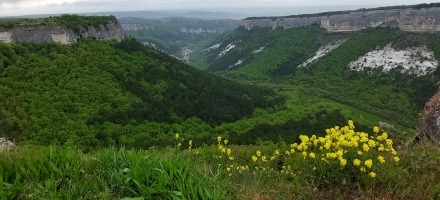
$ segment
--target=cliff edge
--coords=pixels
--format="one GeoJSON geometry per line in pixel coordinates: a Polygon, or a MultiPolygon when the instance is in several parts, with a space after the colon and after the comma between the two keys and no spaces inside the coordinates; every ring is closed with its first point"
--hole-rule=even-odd
{"type": "Polygon", "coordinates": [[[382,10],[352,11],[329,13],[321,13],[310,15],[303,15],[275,18],[249,18],[242,21],[242,25],[245,29],[249,30],[255,27],[268,27],[273,29],[278,28],[289,28],[314,25],[318,25],[330,32],[356,31],[369,28],[380,27],[387,27],[398,28],[403,31],[422,32],[433,32],[440,31],[440,7],[432,7],[430,8],[420,8],[396,9],[382,10]]]}
{"type": "Polygon", "coordinates": [[[115,40],[120,41],[125,37],[123,30],[120,24],[114,16],[98,17],[70,15],[63,15],[58,17],[54,17],[37,19],[32,19],[0,21],[0,42],[58,42],[64,44],[76,43],[81,38],[95,38],[101,40],[115,40]]]}

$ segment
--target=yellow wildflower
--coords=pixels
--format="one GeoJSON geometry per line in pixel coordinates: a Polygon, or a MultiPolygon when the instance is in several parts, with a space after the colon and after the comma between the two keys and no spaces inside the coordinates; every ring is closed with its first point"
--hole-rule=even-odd
{"type": "Polygon", "coordinates": [[[373,132],[377,134],[379,131],[379,127],[375,126],[373,129],[373,132]]]}
{"type": "Polygon", "coordinates": [[[326,129],[326,133],[329,134],[331,134],[331,130],[330,129],[326,129]]]}
{"type": "Polygon", "coordinates": [[[365,144],[363,144],[363,150],[366,152],[368,152],[370,149],[369,145],[365,144]]]}
{"type": "Polygon", "coordinates": [[[361,162],[362,161],[358,159],[354,159],[353,164],[356,166],[360,166],[361,162]]]}
{"type": "Polygon", "coordinates": [[[340,164],[343,168],[347,163],[347,160],[343,158],[339,158],[340,164]]]}
{"type": "Polygon", "coordinates": [[[326,153],[326,157],[329,158],[336,158],[337,157],[336,153],[326,153]]]}
{"type": "Polygon", "coordinates": [[[342,149],[341,149],[336,152],[336,153],[338,157],[342,157],[343,155],[344,154],[342,149]]]}
{"type": "Polygon", "coordinates": [[[303,157],[305,158],[307,156],[307,152],[305,151],[303,152],[302,153],[303,157]]]}
{"type": "Polygon", "coordinates": [[[373,164],[373,161],[370,159],[367,160],[363,163],[369,168],[371,168],[373,164]]]}
{"type": "Polygon", "coordinates": [[[231,154],[231,149],[229,147],[227,150],[226,148],[226,152],[228,156],[231,154]]]}
{"type": "Polygon", "coordinates": [[[400,158],[396,156],[394,157],[393,158],[395,162],[399,162],[400,160],[400,158]]]}
{"type": "Polygon", "coordinates": [[[224,141],[225,146],[226,145],[228,144],[228,140],[226,138],[224,141]]]}
{"type": "Polygon", "coordinates": [[[317,156],[313,153],[311,153],[310,152],[309,157],[314,158],[317,156]]]}
{"type": "Polygon", "coordinates": [[[175,135],[176,140],[177,139],[179,138],[179,134],[177,132],[175,135]]]}
{"type": "Polygon", "coordinates": [[[227,171],[230,172],[231,170],[231,168],[229,167],[227,167],[227,171]]]}
{"type": "Polygon", "coordinates": [[[258,160],[258,156],[257,158],[254,154],[252,157],[252,159],[254,162],[258,160]]]}
{"type": "Polygon", "coordinates": [[[368,142],[369,141],[368,136],[369,135],[362,136],[362,134],[359,141],[363,143],[366,142],[368,142]]]}
{"type": "Polygon", "coordinates": [[[385,163],[385,160],[383,156],[378,156],[378,161],[379,159],[380,163],[385,163]]]}
{"type": "Polygon", "coordinates": [[[260,157],[261,155],[261,151],[257,150],[256,153],[257,157],[260,157]]]}
{"type": "Polygon", "coordinates": [[[378,141],[382,141],[387,139],[388,138],[388,134],[385,132],[383,132],[382,135],[378,136],[377,139],[378,141]]]}
{"type": "Polygon", "coordinates": [[[350,129],[354,129],[355,128],[354,124],[352,120],[349,120],[348,123],[348,125],[350,129]]]}
{"type": "Polygon", "coordinates": [[[266,156],[262,156],[262,161],[264,162],[268,161],[266,159],[266,156]]]}
{"type": "Polygon", "coordinates": [[[395,149],[391,148],[391,153],[394,157],[395,156],[397,155],[397,151],[395,149]]]}
{"type": "Polygon", "coordinates": [[[373,140],[369,140],[368,143],[369,146],[373,148],[374,147],[376,146],[376,142],[373,140]]]}
{"type": "Polygon", "coordinates": [[[365,173],[366,172],[366,168],[365,167],[361,167],[360,170],[361,172],[365,173]]]}
{"type": "Polygon", "coordinates": [[[374,172],[370,172],[369,175],[371,178],[375,178],[376,177],[376,173],[374,172]]]}
{"type": "Polygon", "coordinates": [[[303,143],[307,143],[309,141],[309,137],[306,135],[300,135],[299,137],[302,142],[303,143]]]}
{"type": "Polygon", "coordinates": [[[383,145],[381,143],[378,149],[380,151],[385,151],[385,149],[383,145]]]}
{"type": "Polygon", "coordinates": [[[391,147],[393,145],[393,141],[390,139],[386,139],[386,141],[387,145],[391,147]]]}
{"type": "Polygon", "coordinates": [[[330,142],[332,141],[327,141],[324,146],[325,149],[330,149],[332,143],[330,142]]]}

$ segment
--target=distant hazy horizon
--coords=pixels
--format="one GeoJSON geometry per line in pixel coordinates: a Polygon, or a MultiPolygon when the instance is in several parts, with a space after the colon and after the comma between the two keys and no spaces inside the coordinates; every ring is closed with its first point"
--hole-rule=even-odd
{"type": "Polygon", "coordinates": [[[46,14],[62,14],[107,12],[128,11],[154,11],[158,12],[181,11],[212,11],[238,13],[248,16],[281,15],[285,15],[311,13],[340,10],[366,8],[397,5],[407,5],[425,3],[431,3],[431,1],[413,0],[401,0],[397,1],[393,0],[384,1],[376,0],[363,1],[359,0],[345,0],[333,1],[329,0],[324,3],[317,0],[302,1],[296,0],[206,0],[202,1],[190,0],[146,0],[142,1],[126,0],[31,0],[0,0],[0,17],[46,14]]]}
{"type": "Polygon", "coordinates": [[[278,8],[234,8],[228,9],[224,8],[204,9],[185,9],[163,10],[144,10],[120,11],[88,12],[70,12],[48,13],[29,14],[13,16],[0,16],[1,17],[28,17],[32,18],[37,17],[43,17],[64,14],[96,15],[114,15],[117,17],[134,17],[149,16],[141,18],[147,18],[156,19],[170,17],[181,17],[196,16],[200,15],[200,17],[192,17],[197,18],[207,19],[211,18],[238,19],[249,17],[274,16],[282,16],[302,14],[315,13],[330,11],[351,10],[362,8],[366,8],[379,7],[372,5],[365,5],[363,6],[310,6],[300,7],[278,8]],[[205,14],[212,14],[208,16],[201,16],[205,14]],[[199,15],[198,12],[202,12],[199,15]]]}

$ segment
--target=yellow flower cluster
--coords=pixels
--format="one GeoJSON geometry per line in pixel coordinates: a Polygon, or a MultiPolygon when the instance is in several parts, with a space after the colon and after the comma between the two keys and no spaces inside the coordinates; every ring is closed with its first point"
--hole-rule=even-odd
{"type": "Polygon", "coordinates": [[[282,166],[282,168],[280,172],[280,173],[284,175],[295,176],[295,174],[292,169],[291,165],[286,165],[288,166],[282,166]]]}
{"type": "Polygon", "coordinates": [[[263,155],[261,151],[257,150],[254,156],[253,154],[251,158],[253,162],[256,162],[260,160],[263,162],[265,162],[272,161],[277,159],[277,156],[281,155],[280,154],[280,152],[277,148],[272,155],[272,156],[269,157],[269,155],[263,155]]]}
{"type": "Polygon", "coordinates": [[[228,173],[228,176],[232,176],[233,172],[235,171],[241,174],[242,173],[249,170],[249,167],[246,165],[239,165],[234,168],[234,165],[232,164],[230,165],[229,165],[226,169],[228,173]]]}
{"type": "MultiPolygon", "coordinates": [[[[256,149],[251,152],[247,152],[246,156],[250,156],[250,160],[242,159],[241,154],[237,154],[237,159],[234,158],[232,149],[228,147],[229,141],[221,137],[216,137],[216,147],[218,154],[213,156],[221,161],[220,165],[225,167],[226,171],[229,176],[246,172],[259,173],[265,174],[272,173],[280,173],[281,175],[293,177],[301,176],[301,171],[306,170],[321,180],[323,175],[329,174],[328,170],[332,170],[345,180],[345,175],[354,176],[352,175],[374,178],[380,175],[381,167],[386,166],[390,163],[395,163],[400,161],[396,151],[393,147],[393,141],[386,132],[382,132],[377,126],[372,129],[373,135],[363,132],[356,132],[354,122],[349,120],[348,125],[341,127],[337,126],[327,129],[324,136],[309,135],[299,135],[300,142],[287,145],[283,144],[279,144],[273,150],[263,149],[256,149]]],[[[193,147],[192,140],[188,141],[189,149],[193,147]]],[[[338,177],[332,174],[329,178],[338,177]]],[[[179,138],[177,133],[175,139],[179,138]]]]}
{"type": "Polygon", "coordinates": [[[223,142],[222,139],[222,137],[218,136],[217,139],[217,147],[218,151],[222,154],[220,156],[214,156],[217,158],[223,158],[223,154],[227,159],[232,160],[234,160],[234,156],[232,156],[232,150],[229,148],[224,147],[228,144],[228,140],[226,138],[223,142]],[[222,145],[224,144],[225,146],[222,145]]]}
{"type": "MultiPolygon", "coordinates": [[[[326,130],[326,135],[322,137],[302,135],[299,138],[301,142],[292,144],[290,146],[291,150],[285,151],[285,156],[292,156],[294,152],[299,152],[303,159],[311,159],[321,161],[326,164],[336,163],[342,168],[346,167],[348,163],[353,163],[350,166],[358,168],[360,172],[365,173],[369,171],[368,175],[372,178],[376,178],[376,173],[372,171],[376,163],[381,164],[386,162],[386,157],[392,157],[395,162],[399,162],[399,157],[397,156],[397,152],[393,147],[393,141],[388,138],[388,134],[384,131],[382,134],[378,135],[380,131],[378,127],[374,127],[373,131],[377,137],[371,136],[367,133],[363,132],[355,132],[354,128],[355,128],[353,121],[349,120],[347,126],[341,127],[337,126],[326,130]],[[375,157],[376,161],[372,160],[375,154],[382,154],[375,157]]],[[[251,158],[255,161],[259,158],[258,153],[257,156],[251,158]]],[[[312,169],[316,170],[315,165],[312,169]]]]}

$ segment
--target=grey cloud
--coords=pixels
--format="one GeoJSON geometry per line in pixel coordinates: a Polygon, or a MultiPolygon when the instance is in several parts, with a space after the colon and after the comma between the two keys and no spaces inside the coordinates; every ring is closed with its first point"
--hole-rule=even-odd
{"type": "Polygon", "coordinates": [[[21,8],[20,6],[29,2],[41,2],[37,0],[0,0],[0,14],[5,16],[44,13],[77,12],[77,13],[84,12],[115,11],[144,10],[186,9],[227,8],[263,7],[285,7],[318,6],[325,6],[330,5],[334,6],[343,5],[378,5],[376,6],[389,5],[415,4],[422,3],[430,3],[430,1],[416,0],[367,0],[328,0],[324,1],[320,0],[244,0],[81,0],[71,3],[67,3],[36,6],[29,8],[21,8]],[[4,9],[6,5],[13,6],[11,9],[4,9]]]}

